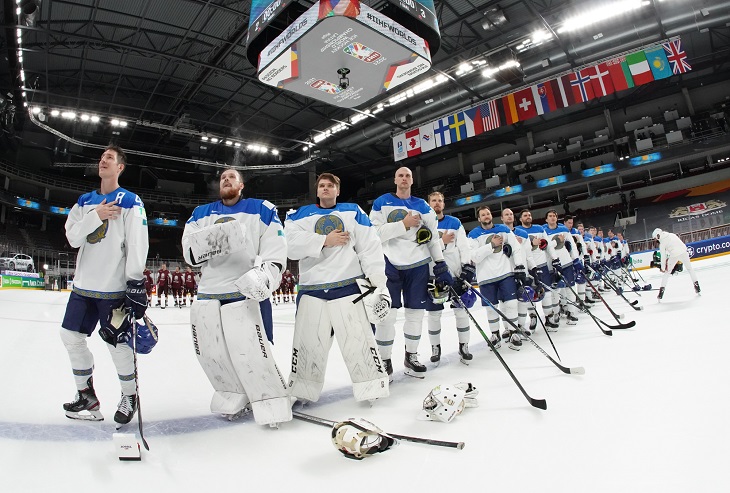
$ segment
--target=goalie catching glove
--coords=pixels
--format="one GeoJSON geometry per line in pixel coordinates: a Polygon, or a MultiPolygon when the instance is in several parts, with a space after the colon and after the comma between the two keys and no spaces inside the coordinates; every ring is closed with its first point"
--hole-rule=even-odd
{"type": "Polygon", "coordinates": [[[391,307],[391,298],[387,287],[377,288],[371,284],[369,280],[360,278],[356,280],[362,294],[352,302],[356,303],[362,300],[368,320],[372,324],[380,324],[387,316],[391,307]]]}
{"type": "Polygon", "coordinates": [[[376,453],[383,452],[398,444],[397,440],[369,421],[359,418],[352,418],[346,421],[334,423],[331,434],[333,445],[346,457],[351,459],[360,460],[376,453]]]}
{"type": "Polygon", "coordinates": [[[262,262],[259,256],[257,257],[253,268],[240,277],[234,284],[236,287],[246,298],[258,301],[262,301],[269,298],[274,290],[278,287],[278,283],[274,279],[281,275],[281,266],[272,262],[262,262]]]}

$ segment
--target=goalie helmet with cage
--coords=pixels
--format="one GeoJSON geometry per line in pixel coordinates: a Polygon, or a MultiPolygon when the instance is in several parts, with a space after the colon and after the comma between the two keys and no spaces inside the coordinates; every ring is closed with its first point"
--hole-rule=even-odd
{"type": "Polygon", "coordinates": [[[445,422],[450,422],[467,407],[478,407],[478,403],[476,397],[479,391],[470,383],[462,382],[457,384],[445,385],[440,385],[434,388],[424,400],[422,412],[420,416],[421,419],[445,422]]]}
{"type": "Polygon", "coordinates": [[[396,439],[392,437],[371,422],[360,418],[352,418],[346,421],[335,423],[333,426],[331,435],[333,444],[345,457],[357,460],[361,460],[376,453],[383,452],[387,450],[398,443],[396,439]]]}
{"type": "Polygon", "coordinates": [[[446,303],[450,298],[450,293],[448,285],[443,286],[438,283],[435,279],[430,279],[428,285],[428,292],[432,302],[438,305],[446,303]]]}

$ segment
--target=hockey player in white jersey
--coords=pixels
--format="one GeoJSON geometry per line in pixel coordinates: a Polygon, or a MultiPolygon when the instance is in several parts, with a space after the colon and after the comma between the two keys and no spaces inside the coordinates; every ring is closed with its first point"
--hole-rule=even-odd
{"type": "Polygon", "coordinates": [[[699,295],[701,291],[698,280],[692,267],[686,245],[676,234],[661,230],[660,228],[655,228],[651,236],[659,242],[659,248],[661,263],[660,269],[663,273],[660,289],[657,298],[659,301],[663,298],[669,277],[673,271],[676,264],[680,262],[688,269],[696,293],[699,295]]]}
{"type": "Polygon", "coordinates": [[[220,201],[196,207],[186,224],[181,241],[186,262],[201,269],[201,276],[198,287],[198,300],[191,309],[192,338],[196,355],[215,391],[210,405],[211,411],[233,419],[251,408],[256,424],[274,426],[292,419],[291,406],[285,383],[273,358],[269,341],[272,336],[270,322],[262,316],[272,292],[277,287],[287,256],[287,246],[282,225],[274,205],[264,200],[242,198],[243,178],[237,170],[227,169],[220,176],[220,201]]]}
{"type": "MultiPolygon", "coordinates": [[[[502,305],[502,310],[507,319],[505,323],[506,338],[511,349],[518,350],[522,347],[521,337],[513,327],[518,325],[517,286],[515,280],[515,275],[525,276],[525,265],[518,265],[514,267],[510,258],[519,247],[515,234],[502,224],[494,225],[490,208],[482,205],[477,212],[477,216],[480,226],[470,231],[469,235],[472,259],[476,265],[477,275],[477,280],[481,294],[496,307],[501,301],[502,305]]],[[[500,347],[499,324],[499,316],[493,308],[483,301],[482,303],[486,308],[488,321],[492,335],[490,340],[495,348],[500,347]]]]}
{"type": "Polygon", "coordinates": [[[367,216],[357,204],[337,203],[340,187],[339,177],[324,172],[317,179],[316,186],[319,205],[308,205],[287,214],[285,229],[288,245],[288,258],[299,261],[299,285],[293,342],[291,372],[289,378],[289,394],[303,401],[318,401],[324,383],[329,351],[335,337],[353,383],[354,398],[358,401],[369,401],[389,396],[389,379],[375,341],[371,321],[379,321],[386,316],[390,307],[390,296],[386,285],[385,264],[381,243],[367,216]]]}
{"type": "Polygon", "coordinates": [[[147,299],[143,273],[148,250],[147,220],[143,203],[138,196],[119,186],[118,180],[126,165],[126,156],[121,148],[111,145],[103,153],[97,167],[101,183],[99,190],[82,195],[71,209],[65,225],[66,235],[70,245],[78,250],[73,290],[69,297],[60,335],[69,357],[77,390],[75,401],[63,405],[66,415],[71,419],[103,420],[93,383],[94,358],[87,345],[87,339],[95,330],[97,323],[101,324],[100,334],[107,344],[120,382],[122,394],[114,419],[120,425],[130,422],[137,408],[134,359],[133,350],[128,342],[132,335],[129,325],[112,324],[112,310],[123,306],[132,311],[137,319],[142,319],[147,306],[147,299]]]}
{"type": "MultiPolygon", "coordinates": [[[[530,257],[534,266],[530,272],[536,286],[545,290],[541,303],[545,317],[545,326],[547,330],[554,330],[558,328],[559,306],[559,297],[554,293],[546,290],[542,284],[552,285],[552,275],[548,266],[550,260],[547,255],[547,234],[542,226],[533,224],[531,210],[523,209],[519,215],[520,226],[515,227],[528,234],[530,248],[526,250],[526,256],[530,257]]],[[[537,324],[537,316],[529,311],[530,317],[529,331],[535,332],[537,324]]]]}
{"type": "Polygon", "coordinates": [[[571,302],[575,302],[576,298],[573,291],[575,284],[575,273],[573,263],[576,257],[577,249],[569,230],[564,226],[558,224],[558,215],[556,210],[552,209],[546,213],[544,229],[548,237],[548,245],[546,250],[551,261],[552,272],[561,298],[566,299],[567,325],[577,325],[576,308],[571,302]]]}
{"type": "Polygon", "coordinates": [[[424,312],[424,304],[428,302],[429,262],[434,261],[433,273],[438,284],[444,286],[453,284],[453,280],[443,256],[438,235],[438,222],[435,214],[425,200],[411,196],[413,177],[410,169],[401,166],[395,173],[396,192],[383,195],[375,200],[370,215],[371,222],[377,229],[383,248],[386,266],[387,285],[392,299],[392,308],[385,320],[376,325],[376,340],[389,375],[393,373],[391,358],[395,332],[396,309],[404,306],[405,316],[404,331],[406,351],[404,364],[406,374],[423,379],[427,368],[419,362],[417,353],[421,335],[424,312]]]}
{"type": "MultiPolygon", "coordinates": [[[[439,192],[433,192],[428,197],[428,202],[438,218],[438,228],[444,259],[453,277],[458,277],[470,285],[475,281],[476,270],[471,261],[471,256],[467,236],[462,224],[456,217],[444,214],[444,196],[439,192]]],[[[429,338],[432,349],[431,362],[438,363],[441,357],[441,321],[444,305],[435,303],[430,300],[425,304],[428,317],[428,325],[429,338]]],[[[454,313],[458,337],[458,350],[461,362],[466,364],[473,359],[473,355],[469,352],[468,345],[470,338],[470,327],[468,314],[463,308],[454,306],[454,313]]],[[[432,262],[431,267],[435,266],[432,262]]]]}
{"type": "Polygon", "coordinates": [[[565,215],[563,225],[567,228],[571,235],[576,248],[575,257],[573,263],[575,278],[577,298],[581,303],[592,303],[592,300],[586,297],[586,283],[584,263],[584,257],[587,256],[587,247],[583,239],[583,233],[574,227],[574,217],[569,215],[565,215]]]}
{"type": "MultiPolygon", "coordinates": [[[[531,273],[535,271],[535,265],[531,251],[531,245],[529,234],[522,228],[515,228],[513,232],[518,243],[519,247],[512,252],[511,260],[514,267],[520,265],[525,267],[526,271],[524,277],[522,272],[516,274],[516,278],[518,299],[518,323],[524,335],[531,335],[536,326],[532,327],[532,320],[537,318],[533,305],[535,301],[530,302],[527,297],[525,287],[533,287],[534,279],[526,274],[531,273]],[[527,326],[526,321],[529,313],[531,321],[527,326]]],[[[545,289],[538,285],[533,291],[535,293],[544,293],[545,289]]]]}

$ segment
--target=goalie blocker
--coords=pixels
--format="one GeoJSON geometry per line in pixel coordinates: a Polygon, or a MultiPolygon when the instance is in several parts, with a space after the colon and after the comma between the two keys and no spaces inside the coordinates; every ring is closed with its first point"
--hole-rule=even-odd
{"type": "Polygon", "coordinates": [[[199,361],[215,391],[211,403],[211,412],[231,416],[238,414],[250,404],[257,424],[274,426],[292,419],[290,399],[287,395],[285,383],[273,358],[270,345],[266,336],[258,302],[254,300],[244,300],[223,305],[217,300],[200,300],[191,307],[192,333],[194,348],[199,361]]]}
{"type": "Polygon", "coordinates": [[[185,236],[183,239],[183,250],[189,250],[191,260],[194,265],[199,265],[218,255],[227,255],[244,249],[245,245],[244,241],[246,225],[242,222],[233,220],[215,224],[185,236]]]}

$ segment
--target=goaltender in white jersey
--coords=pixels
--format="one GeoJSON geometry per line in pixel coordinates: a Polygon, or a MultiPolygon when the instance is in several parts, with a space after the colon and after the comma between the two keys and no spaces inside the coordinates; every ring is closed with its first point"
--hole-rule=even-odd
{"type": "Polygon", "coordinates": [[[286,240],[275,206],[267,201],[242,198],[243,180],[239,172],[229,168],[220,175],[220,201],[197,207],[186,224],[182,239],[183,253],[188,264],[201,266],[201,277],[198,288],[198,300],[190,311],[194,348],[199,361],[215,390],[210,410],[233,419],[251,407],[257,424],[275,426],[292,418],[291,407],[285,383],[274,361],[261,312],[259,302],[267,300],[276,288],[286,261],[286,240]]]}
{"type": "Polygon", "coordinates": [[[388,376],[376,345],[371,323],[385,317],[390,307],[390,297],[386,286],[385,263],[379,237],[367,216],[358,205],[346,203],[337,204],[341,181],[335,175],[324,173],[317,178],[317,195],[320,205],[308,205],[287,214],[285,229],[288,245],[288,257],[299,262],[299,286],[293,343],[291,373],[289,379],[290,394],[300,400],[318,401],[323,387],[329,351],[335,336],[352,381],[354,397],[358,401],[372,400],[389,396],[388,376]]]}

